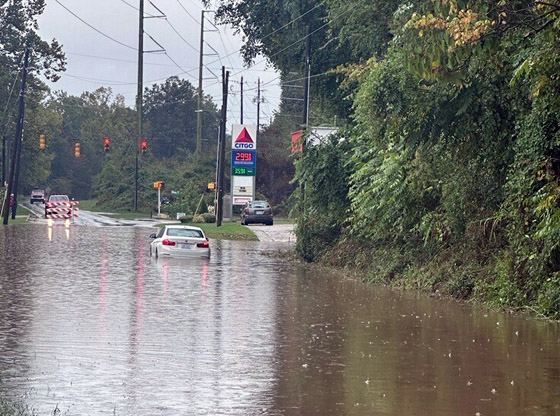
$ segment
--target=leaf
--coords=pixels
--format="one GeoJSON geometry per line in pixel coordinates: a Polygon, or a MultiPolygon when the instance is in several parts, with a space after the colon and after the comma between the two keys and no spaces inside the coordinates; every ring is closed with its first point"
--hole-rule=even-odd
{"type": "Polygon", "coordinates": [[[528,75],[530,73],[532,66],[533,63],[531,58],[527,58],[521,65],[517,67],[509,84],[510,86],[514,86],[524,75],[528,75]]]}

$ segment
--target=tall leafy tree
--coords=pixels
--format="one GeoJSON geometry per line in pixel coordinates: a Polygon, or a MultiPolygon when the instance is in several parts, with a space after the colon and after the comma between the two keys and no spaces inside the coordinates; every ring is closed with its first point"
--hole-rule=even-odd
{"type": "MultiPolygon", "coordinates": [[[[188,80],[182,80],[177,77],[171,77],[162,84],[154,84],[150,89],[146,89],[144,104],[147,124],[146,133],[154,156],[161,158],[166,158],[193,153],[196,148],[197,134],[196,130],[197,122],[197,91],[188,80]]],[[[218,115],[217,110],[210,97],[205,96],[203,102],[203,130],[202,135],[204,147],[208,150],[212,148],[217,136],[217,125],[218,115]]]]}

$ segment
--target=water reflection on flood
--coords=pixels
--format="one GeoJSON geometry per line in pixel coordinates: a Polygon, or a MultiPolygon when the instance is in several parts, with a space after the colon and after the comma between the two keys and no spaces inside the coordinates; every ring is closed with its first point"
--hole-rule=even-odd
{"type": "Polygon", "coordinates": [[[41,414],[51,414],[57,405],[63,414],[80,415],[206,415],[497,415],[560,415],[560,331],[558,325],[488,312],[461,304],[368,286],[301,265],[290,264],[264,253],[272,248],[262,243],[211,241],[212,259],[183,260],[153,259],[148,255],[149,229],[27,226],[0,228],[0,251],[6,260],[0,265],[0,399],[27,404],[41,414]]]}

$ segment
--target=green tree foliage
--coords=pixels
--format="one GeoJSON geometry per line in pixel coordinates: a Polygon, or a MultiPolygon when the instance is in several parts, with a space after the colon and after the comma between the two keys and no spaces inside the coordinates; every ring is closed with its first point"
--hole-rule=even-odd
{"type": "MultiPolygon", "coordinates": [[[[147,89],[144,97],[145,107],[145,118],[147,123],[146,134],[154,156],[159,158],[190,154],[195,151],[197,136],[196,129],[197,91],[187,80],[181,80],[177,77],[171,77],[163,84],[154,84],[151,88],[147,89]]],[[[206,96],[203,101],[203,142],[208,149],[212,148],[217,136],[217,110],[210,97],[206,96]]]]}
{"type": "Polygon", "coordinates": [[[284,74],[301,70],[303,52],[302,44],[279,53],[280,45],[290,45],[294,38],[301,38],[308,22],[304,11],[310,10],[319,39],[313,38],[313,72],[333,70],[345,80],[336,94],[316,81],[311,86],[323,109],[341,109],[342,93],[353,109],[344,144],[308,148],[295,165],[300,201],[295,211],[298,221],[298,251],[306,260],[315,260],[336,244],[348,244],[352,239],[379,256],[379,264],[388,264],[387,275],[411,279],[418,285],[443,290],[460,297],[473,293],[502,306],[531,307],[548,316],[560,316],[560,238],[559,90],[558,66],[559,62],[560,3],[510,0],[482,2],[458,0],[371,2],[357,0],[296,3],[288,1],[269,3],[221,1],[220,20],[236,25],[247,37],[245,53],[248,60],[263,52],[284,74]],[[288,34],[282,31],[285,24],[292,28],[288,34]]]}
{"type": "Polygon", "coordinates": [[[285,202],[286,198],[294,191],[294,185],[290,183],[294,175],[294,164],[291,155],[290,135],[293,129],[293,124],[288,120],[280,117],[276,117],[273,123],[266,128],[259,134],[258,171],[256,178],[257,184],[257,189],[268,198],[271,204],[276,205],[285,202]]]}
{"type": "Polygon", "coordinates": [[[297,197],[298,203],[292,210],[297,216],[297,230],[298,238],[296,249],[300,256],[308,261],[317,260],[330,247],[334,244],[341,235],[349,204],[348,195],[348,189],[349,173],[347,160],[345,156],[349,150],[349,144],[344,141],[340,142],[339,137],[333,136],[329,142],[318,146],[309,147],[301,154],[297,155],[295,181],[300,184],[297,197]]]}

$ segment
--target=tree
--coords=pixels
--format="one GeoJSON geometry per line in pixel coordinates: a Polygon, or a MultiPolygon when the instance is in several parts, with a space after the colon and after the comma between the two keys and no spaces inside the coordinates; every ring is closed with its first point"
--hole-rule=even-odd
{"type": "MultiPolygon", "coordinates": [[[[163,84],[154,84],[150,89],[146,89],[144,97],[145,118],[147,123],[146,134],[149,139],[150,146],[154,155],[159,158],[166,158],[193,153],[196,148],[196,132],[197,90],[186,80],[181,80],[177,77],[171,77],[163,84]]],[[[210,97],[206,96],[203,101],[203,140],[207,143],[212,143],[217,136],[217,123],[218,115],[217,110],[210,97]]],[[[205,147],[210,150],[210,146],[205,147]]]]}

